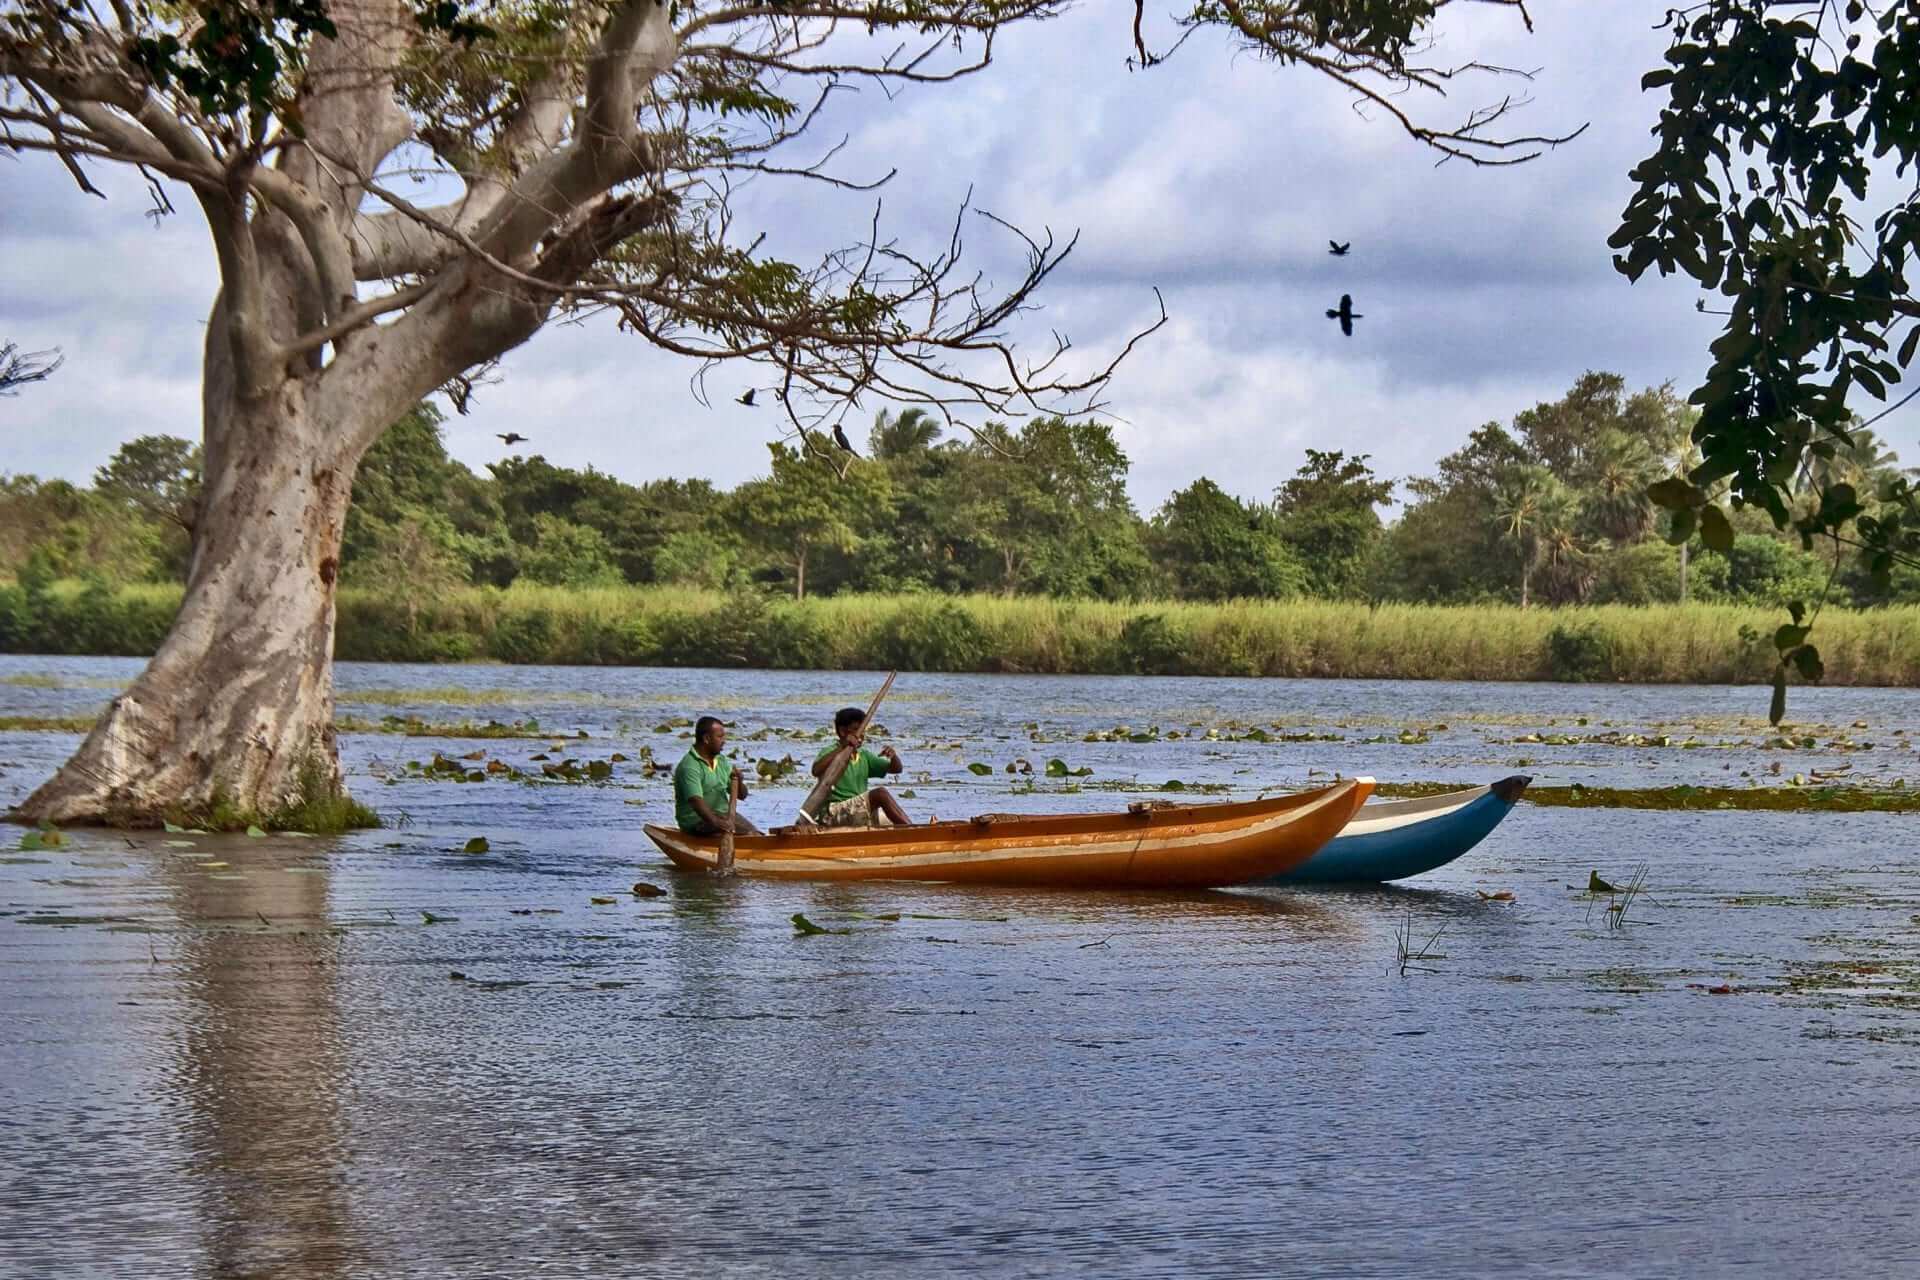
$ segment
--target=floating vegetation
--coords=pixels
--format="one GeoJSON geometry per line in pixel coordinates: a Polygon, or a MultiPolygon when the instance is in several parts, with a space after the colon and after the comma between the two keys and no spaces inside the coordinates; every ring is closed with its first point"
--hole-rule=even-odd
{"type": "Polygon", "coordinates": [[[23,852],[46,851],[66,847],[69,838],[50,823],[43,823],[41,826],[24,834],[17,847],[23,852]]]}
{"type": "Polygon", "coordinates": [[[1610,746],[1634,748],[1674,748],[1690,750],[1708,747],[1731,748],[1752,745],[1748,742],[1732,740],[1703,741],[1692,735],[1678,741],[1666,733],[1644,734],[1632,732],[1611,731],[1595,734],[1526,733],[1509,739],[1487,739],[1490,745],[1610,746]]]}
{"type": "Polygon", "coordinates": [[[433,737],[481,739],[549,738],[552,730],[543,730],[536,719],[532,718],[505,723],[491,719],[482,724],[467,720],[452,722],[428,722],[416,716],[401,717],[388,714],[377,721],[351,716],[336,717],[335,727],[338,732],[392,734],[413,737],[433,737]]]}
{"type": "Polygon", "coordinates": [[[799,764],[790,753],[777,760],[762,758],[755,758],[754,763],[756,772],[760,780],[764,783],[778,782],[797,772],[799,768],[799,764]]]}
{"type": "Polygon", "coordinates": [[[0,732],[51,732],[84,733],[90,730],[95,722],[95,717],[0,716],[0,732]]]}
{"type": "Polygon", "coordinates": [[[467,840],[461,852],[468,854],[484,854],[490,852],[490,842],[485,836],[477,836],[467,840]]]}
{"type": "MultiPolygon", "coordinates": [[[[1783,812],[1878,812],[1899,813],[1920,811],[1920,788],[1905,787],[1899,779],[1884,789],[1830,786],[1746,787],[1699,787],[1684,784],[1659,788],[1625,788],[1531,785],[1522,798],[1523,802],[1548,807],[1609,808],[1696,811],[1723,810],[1783,812]]],[[[1415,798],[1462,790],[1460,782],[1379,783],[1374,794],[1381,798],[1415,798]]]]}
{"type": "MultiPolygon", "coordinates": [[[[415,780],[467,783],[482,783],[492,780],[521,782],[596,783],[607,782],[614,777],[614,764],[611,759],[581,761],[567,756],[555,763],[545,752],[532,757],[531,763],[538,763],[538,771],[524,770],[499,759],[487,760],[485,751],[475,751],[455,759],[438,752],[428,761],[408,760],[403,767],[404,775],[415,780]]],[[[641,765],[644,775],[650,777],[664,770],[653,761],[650,749],[642,748],[641,765]]]]}

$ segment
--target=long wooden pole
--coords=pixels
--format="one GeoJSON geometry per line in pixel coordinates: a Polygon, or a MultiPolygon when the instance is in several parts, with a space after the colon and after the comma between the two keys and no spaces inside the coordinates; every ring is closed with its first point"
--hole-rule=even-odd
{"type": "MultiPolygon", "coordinates": [[[[812,824],[817,821],[816,814],[850,762],[857,748],[842,747],[828,762],[825,770],[800,806],[799,817],[803,823],[812,824]]],[[[862,734],[874,724],[874,716],[897,676],[897,671],[890,671],[869,706],[862,721],[862,734]]]]}
{"type": "Polygon", "coordinates": [[[729,795],[726,826],[722,833],[715,869],[715,873],[722,876],[732,875],[735,858],[735,825],[739,795],[739,783],[738,766],[734,765],[729,774],[729,795]]]}

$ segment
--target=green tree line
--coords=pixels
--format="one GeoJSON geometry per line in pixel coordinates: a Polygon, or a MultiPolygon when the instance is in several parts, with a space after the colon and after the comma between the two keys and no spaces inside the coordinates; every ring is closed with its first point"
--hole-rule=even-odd
{"type": "MultiPolygon", "coordinates": [[[[1126,496],[1129,460],[1106,424],[1050,418],[951,437],[922,409],[880,412],[858,457],[772,443],[768,474],[726,491],[702,479],[631,482],[530,457],[510,457],[477,474],[447,455],[440,412],[420,404],[369,450],[356,477],[341,555],[344,585],[405,595],[408,611],[456,587],[673,585],[806,596],[863,593],[990,594],[1100,600],[1345,600],[1542,605],[1700,601],[1779,605],[1823,596],[1858,605],[1920,600],[1920,575],[1903,570],[1879,588],[1850,560],[1781,532],[1758,510],[1721,507],[1735,535],[1720,552],[1671,546],[1660,534],[1648,486],[1691,464],[1693,413],[1665,387],[1631,393],[1617,374],[1585,373],[1563,397],[1478,428],[1429,475],[1400,481],[1375,475],[1367,455],[1308,449],[1299,471],[1266,497],[1239,497],[1203,475],[1143,516],[1126,496]],[[1398,489],[1405,505],[1383,521],[1398,489]]],[[[0,477],[0,573],[27,587],[69,577],[119,584],[179,580],[187,568],[201,466],[198,446],[157,434],[123,444],[87,487],[23,476],[0,477]]],[[[1873,432],[1856,429],[1852,448],[1815,461],[1796,481],[1806,501],[1837,480],[1871,496],[1908,474],[1873,432]]]]}

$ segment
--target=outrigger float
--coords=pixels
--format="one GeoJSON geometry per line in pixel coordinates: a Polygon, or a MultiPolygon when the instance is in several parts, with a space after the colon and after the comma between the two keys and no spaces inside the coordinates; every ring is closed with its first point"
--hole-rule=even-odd
{"type": "Polygon", "coordinates": [[[1384,801],[1364,805],[1338,836],[1299,867],[1260,881],[1268,884],[1285,885],[1395,881],[1434,870],[1461,857],[1484,839],[1510,813],[1532,779],[1516,775],[1481,787],[1415,799],[1384,801]]]}

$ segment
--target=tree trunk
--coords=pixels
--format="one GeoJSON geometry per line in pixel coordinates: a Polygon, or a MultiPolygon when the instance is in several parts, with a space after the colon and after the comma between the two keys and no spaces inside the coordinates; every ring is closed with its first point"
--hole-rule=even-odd
{"type": "Polygon", "coordinates": [[[27,820],[156,826],[169,811],[192,815],[222,802],[241,814],[268,817],[310,788],[337,795],[342,787],[333,727],[332,658],[338,559],[354,464],[340,456],[339,433],[311,417],[300,381],[289,378],[271,395],[241,411],[218,409],[221,387],[209,385],[205,488],[187,588],[171,630],[143,674],[115,700],[70,761],[19,808],[27,820]]]}
{"type": "Polygon", "coordinates": [[[1688,577],[1690,544],[1682,543],[1679,549],[1679,603],[1687,605],[1689,598],[1689,586],[1688,577]]]}
{"type": "Polygon", "coordinates": [[[1530,607],[1530,586],[1533,569],[1531,559],[1523,565],[1520,596],[1520,607],[1524,609],[1530,607]]]}
{"type": "Polygon", "coordinates": [[[806,543],[802,542],[797,550],[795,559],[796,575],[795,598],[796,602],[803,601],[805,596],[805,589],[806,571],[808,556],[808,547],[806,543]]]}

